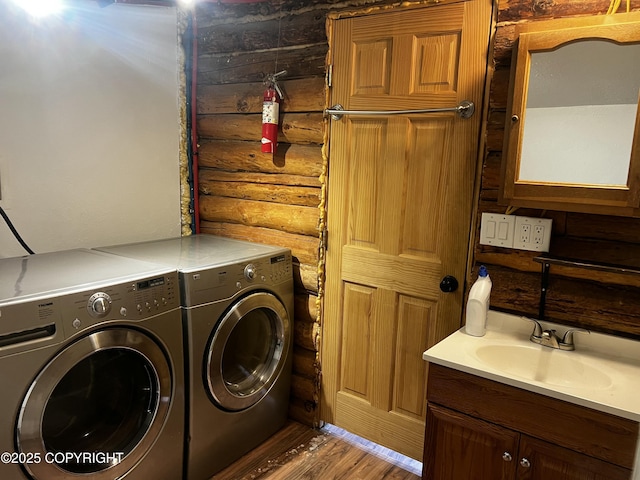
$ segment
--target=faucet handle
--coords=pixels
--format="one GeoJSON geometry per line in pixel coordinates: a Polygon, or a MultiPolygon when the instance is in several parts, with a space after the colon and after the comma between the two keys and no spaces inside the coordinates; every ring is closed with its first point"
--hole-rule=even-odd
{"type": "Polygon", "coordinates": [[[526,317],[523,316],[522,319],[529,321],[534,323],[534,329],[531,335],[531,337],[539,338],[542,336],[543,330],[541,325],[537,320],[526,317]]]}
{"type": "Polygon", "coordinates": [[[573,336],[574,333],[583,333],[590,334],[590,330],[579,328],[575,328],[577,329],[570,329],[565,332],[562,339],[561,344],[565,346],[569,346],[573,347],[574,343],[573,336]]]}

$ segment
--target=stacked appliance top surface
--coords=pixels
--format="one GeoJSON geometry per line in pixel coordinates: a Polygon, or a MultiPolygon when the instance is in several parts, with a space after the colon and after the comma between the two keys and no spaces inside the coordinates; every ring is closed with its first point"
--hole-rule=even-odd
{"type": "Polygon", "coordinates": [[[0,304],[17,302],[69,293],[121,283],[155,275],[163,275],[176,270],[159,264],[142,261],[87,249],[76,249],[71,250],[0,259],[0,304]]]}
{"type": "Polygon", "coordinates": [[[145,242],[123,245],[117,245],[97,248],[98,250],[134,258],[171,267],[181,272],[188,273],[208,269],[279,252],[287,250],[282,248],[203,234],[176,238],[172,238],[150,242],[145,242]]]}

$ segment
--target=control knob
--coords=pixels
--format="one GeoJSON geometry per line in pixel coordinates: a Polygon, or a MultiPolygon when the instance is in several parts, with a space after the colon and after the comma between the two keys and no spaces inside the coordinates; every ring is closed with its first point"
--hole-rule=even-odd
{"type": "Polygon", "coordinates": [[[244,274],[248,281],[249,280],[253,280],[257,274],[257,270],[255,265],[253,264],[247,264],[244,270],[244,274]]]}
{"type": "Polygon", "coordinates": [[[110,311],[111,307],[111,297],[107,294],[103,292],[99,292],[92,294],[88,301],[87,308],[89,313],[92,317],[99,318],[105,317],[110,311]]]}

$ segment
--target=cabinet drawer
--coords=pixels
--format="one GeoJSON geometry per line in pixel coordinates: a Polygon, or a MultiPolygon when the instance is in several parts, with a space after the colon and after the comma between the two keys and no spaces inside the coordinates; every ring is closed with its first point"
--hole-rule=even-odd
{"type": "Polygon", "coordinates": [[[434,364],[429,364],[427,400],[467,414],[553,443],[629,469],[633,469],[636,443],[638,438],[638,423],[633,421],[514,387],[434,364]]]}

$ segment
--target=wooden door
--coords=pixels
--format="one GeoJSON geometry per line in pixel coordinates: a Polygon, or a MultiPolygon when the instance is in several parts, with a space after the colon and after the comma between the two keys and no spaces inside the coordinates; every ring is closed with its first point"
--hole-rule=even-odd
{"type": "Polygon", "coordinates": [[[426,399],[426,363],[421,359],[422,352],[460,326],[470,227],[491,14],[491,0],[472,0],[340,19],[330,22],[333,71],[332,104],[340,103],[346,110],[397,110],[453,107],[466,99],[476,103],[476,113],[466,120],[451,112],[429,114],[349,116],[331,121],[329,158],[327,272],[322,345],[322,419],[417,459],[422,456],[426,399]],[[445,275],[454,276],[461,285],[455,292],[443,293],[438,286],[445,275]]]}
{"type": "Polygon", "coordinates": [[[632,471],[603,461],[535,438],[522,435],[518,460],[518,480],[630,480],[632,471]]]}
{"type": "Polygon", "coordinates": [[[467,480],[471,479],[504,480],[514,480],[516,475],[519,433],[497,425],[479,420],[445,408],[430,404],[427,409],[428,427],[426,431],[423,470],[423,478],[431,480],[467,480]]]}

